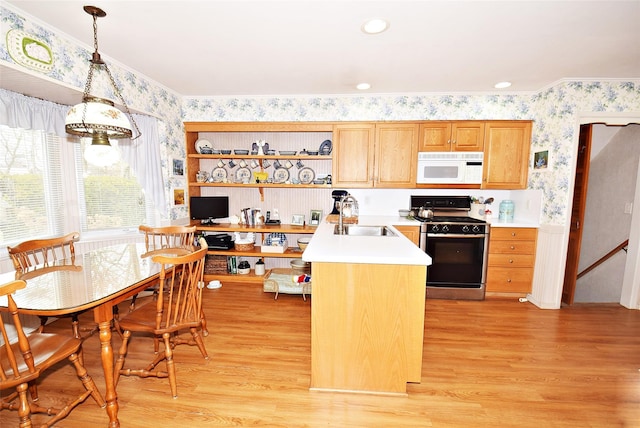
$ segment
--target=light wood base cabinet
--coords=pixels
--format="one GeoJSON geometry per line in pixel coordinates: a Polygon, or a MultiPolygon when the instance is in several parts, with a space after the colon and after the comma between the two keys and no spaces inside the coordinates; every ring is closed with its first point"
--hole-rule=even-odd
{"type": "Polygon", "coordinates": [[[406,382],[421,382],[422,355],[424,324],[426,266],[358,264],[314,262],[312,266],[313,276],[313,291],[311,320],[311,389],[339,391],[393,394],[406,394],[406,382]]]}
{"type": "Polygon", "coordinates": [[[419,246],[419,242],[420,226],[393,225],[396,229],[408,238],[417,246],[419,246]]]}
{"type": "Polygon", "coordinates": [[[511,228],[493,227],[491,231],[489,246],[486,292],[514,293],[527,293],[531,292],[535,260],[537,233],[537,228],[511,228]]]}

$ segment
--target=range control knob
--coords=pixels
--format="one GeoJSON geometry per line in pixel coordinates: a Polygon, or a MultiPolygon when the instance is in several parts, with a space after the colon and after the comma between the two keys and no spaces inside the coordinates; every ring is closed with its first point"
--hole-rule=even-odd
{"type": "Polygon", "coordinates": [[[464,225],[462,228],[462,230],[464,233],[468,233],[469,231],[469,227],[468,225],[464,225]]]}
{"type": "Polygon", "coordinates": [[[475,233],[479,233],[481,232],[481,228],[479,226],[475,225],[474,227],[473,225],[472,231],[475,233]]]}
{"type": "Polygon", "coordinates": [[[449,226],[447,225],[443,225],[442,230],[445,233],[449,232],[449,226]]]}
{"type": "Polygon", "coordinates": [[[431,231],[434,232],[438,232],[439,230],[439,226],[437,225],[433,225],[431,231]]]}

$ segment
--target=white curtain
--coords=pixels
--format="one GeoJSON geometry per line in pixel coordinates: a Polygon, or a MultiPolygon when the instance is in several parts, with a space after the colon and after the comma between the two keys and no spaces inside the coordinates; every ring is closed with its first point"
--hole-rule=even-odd
{"type": "MultiPolygon", "coordinates": [[[[133,141],[123,140],[119,145],[123,158],[131,166],[147,196],[152,198],[154,205],[162,215],[166,215],[166,199],[161,168],[160,145],[158,133],[157,120],[151,117],[142,115],[134,115],[135,120],[141,132],[141,137],[133,141]]],[[[55,134],[62,138],[66,138],[65,125],[65,119],[67,112],[70,107],[8,91],[0,88],[0,124],[15,128],[31,130],[42,130],[46,132],[55,134]]]]}
{"type": "Polygon", "coordinates": [[[128,163],[134,172],[146,195],[151,197],[157,210],[165,216],[166,210],[166,199],[162,176],[160,149],[157,121],[154,117],[139,115],[133,115],[136,122],[140,130],[141,136],[133,140],[122,140],[118,145],[121,151],[123,160],[128,163]]]}

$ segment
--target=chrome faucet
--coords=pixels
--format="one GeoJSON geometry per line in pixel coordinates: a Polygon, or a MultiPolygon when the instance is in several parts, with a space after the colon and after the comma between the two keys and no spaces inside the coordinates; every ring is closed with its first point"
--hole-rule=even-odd
{"type": "Polygon", "coordinates": [[[339,203],[339,222],[338,224],[339,234],[342,235],[344,234],[343,222],[344,214],[344,206],[345,202],[351,202],[355,210],[359,209],[358,208],[358,203],[356,199],[351,194],[346,194],[341,197],[339,203]]]}

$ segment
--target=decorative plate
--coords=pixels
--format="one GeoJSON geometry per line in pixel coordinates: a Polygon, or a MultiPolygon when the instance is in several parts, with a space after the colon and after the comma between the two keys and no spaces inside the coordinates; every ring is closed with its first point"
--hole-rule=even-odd
{"type": "Polygon", "coordinates": [[[223,182],[228,177],[228,173],[226,169],[219,167],[217,167],[212,170],[211,174],[211,178],[212,178],[214,182],[223,182]]]}
{"type": "Polygon", "coordinates": [[[195,143],[195,149],[197,153],[202,154],[212,154],[213,152],[213,147],[211,143],[207,140],[203,139],[198,139],[195,143]]]}
{"type": "Polygon", "coordinates": [[[7,34],[7,49],[11,58],[18,64],[33,70],[45,73],[50,72],[53,68],[54,59],[50,47],[42,40],[24,31],[17,29],[12,29],[7,34]]]}
{"type": "Polygon", "coordinates": [[[274,173],[273,174],[273,179],[275,183],[282,183],[286,182],[289,178],[290,175],[288,169],[280,167],[280,168],[275,169],[274,173]]]}
{"type": "Polygon", "coordinates": [[[235,178],[236,182],[249,182],[251,178],[251,172],[249,168],[245,167],[242,167],[235,171],[235,178]]]}
{"type": "Polygon", "coordinates": [[[302,184],[308,184],[312,183],[315,178],[315,174],[313,170],[312,169],[308,167],[304,167],[299,170],[298,178],[302,184]]]}
{"type": "Polygon", "coordinates": [[[331,140],[325,140],[320,146],[318,151],[320,155],[327,155],[331,154],[332,150],[332,144],[331,140]]]}

